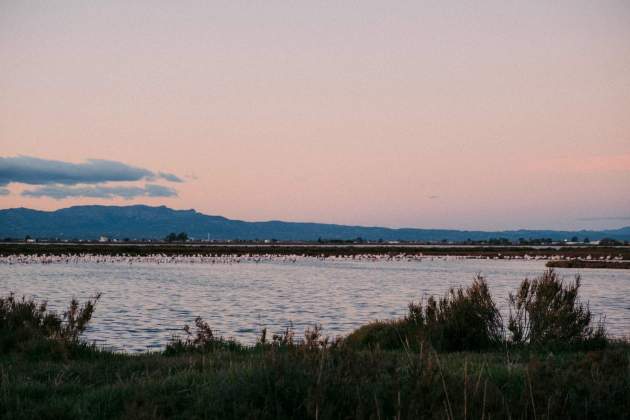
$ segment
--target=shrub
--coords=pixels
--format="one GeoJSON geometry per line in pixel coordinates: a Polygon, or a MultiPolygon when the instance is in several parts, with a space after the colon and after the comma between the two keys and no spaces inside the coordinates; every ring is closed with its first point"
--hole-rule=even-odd
{"type": "Polygon", "coordinates": [[[504,337],[503,322],[499,311],[491,296],[487,283],[483,277],[477,276],[474,280],[472,285],[467,288],[450,289],[446,296],[436,301],[432,296],[428,299],[423,315],[420,307],[410,307],[408,318],[417,320],[422,315],[427,338],[437,349],[446,351],[483,350],[499,346],[502,342],[504,337]]]}
{"type": "Polygon", "coordinates": [[[346,347],[353,349],[366,349],[399,350],[408,347],[417,349],[422,341],[421,334],[421,325],[417,325],[406,318],[395,320],[374,321],[360,327],[343,339],[342,344],[346,347]]]}
{"type": "Polygon", "coordinates": [[[550,269],[533,280],[525,279],[515,294],[509,293],[510,315],[508,325],[512,342],[517,344],[528,343],[534,345],[572,344],[593,341],[602,342],[606,340],[606,335],[603,323],[599,323],[597,327],[592,326],[592,315],[588,305],[579,301],[578,294],[581,283],[580,275],[576,275],[574,283],[565,283],[554,270],[550,269]]]}
{"type": "Polygon", "coordinates": [[[425,306],[420,303],[409,303],[407,317],[393,321],[376,321],[360,328],[346,338],[346,344],[355,347],[378,347],[382,349],[400,349],[404,347],[418,348],[421,342],[429,342],[436,350],[445,351],[483,350],[499,346],[503,342],[504,334],[502,318],[490,294],[487,283],[483,277],[477,275],[472,285],[466,288],[450,289],[445,297],[438,299],[429,297],[425,306]]]}
{"type": "Polygon", "coordinates": [[[0,299],[0,352],[7,352],[17,349],[22,350],[30,343],[35,341],[52,340],[67,344],[74,344],[79,343],[80,337],[85,330],[93,314],[96,302],[100,299],[100,293],[88,300],[81,306],[76,299],[72,299],[68,308],[61,316],[54,312],[48,310],[46,301],[38,303],[34,299],[16,298],[13,293],[0,299]]]}
{"type": "Polygon", "coordinates": [[[216,337],[213,332],[208,323],[204,321],[200,316],[195,319],[195,331],[194,333],[189,325],[185,325],[182,329],[186,335],[185,338],[178,336],[174,336],[167,345],[164,354],[170,356],[188,352],[211,352],[218,349],[238,350],[243,348],[240,344],[233,340],[227,340],[222,337],[216,337]]]}

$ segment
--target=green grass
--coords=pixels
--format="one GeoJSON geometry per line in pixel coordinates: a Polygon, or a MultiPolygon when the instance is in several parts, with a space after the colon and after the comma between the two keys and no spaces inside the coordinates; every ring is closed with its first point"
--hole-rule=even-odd
{"type": "Polygon", "coordinates": [[[263,346],[206,352],[183,353],[170,357],[160,353],[136,355],[115,354],[84,347],[62,357],[42,353],[35,357],[20,352],[0,355],[0,412],[5,419],[44,418],[381,418],[596,418],[608,419],[624,418],[630,410],[630,346],[626,343],[616,343],[603,350],[591,352],[532,353],[522,350],[517,352],[463,353],[438,354],[426,349],[416,352],[369,350],[356,351],[340,346],[315,349],[302,346],[263,346]]]}

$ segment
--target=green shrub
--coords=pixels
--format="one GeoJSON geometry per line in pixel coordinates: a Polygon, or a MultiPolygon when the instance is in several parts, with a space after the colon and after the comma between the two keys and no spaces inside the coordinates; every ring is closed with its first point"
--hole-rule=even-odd
{"type": "Polygon", "coordinates": [[[450,289],[446,296],[438,300],[430,297],[422,315],[422,308],[410,306],[409,315],[410,319],[420,319],[421,314],[424,322],[424,328],[428,339],[437,350],[448,351],[481,350],[499,347],[504,339],[503,321],[498,309],[491,296],[487,283],[483,277],[477,276],[470,287],[464,288],[450,289]]]}
{"type": "Polygon", "coordinates": [[[81,335],[85,330],[92,316],[96,303],[100,297],[99,293],[81,306],[76,299],[72,299],[68,308],[61,316],[54,312],[48,310],[46,301],[38,303],[34,299],[16,298],[13,293],[7,296],[0,298],[0,352],[4,353],[15,350],[21,350],[38,347],[37,342],[48,341],[54,341],[65,344],[78,344],[81,335]]]}
{"type": "Polygon", "coordinates": [[[233,340],[228,340],[221,337],[216,337],[213,332],[208,323],[204,321],[200,316],[195,319],[195,333],[188,324],[183,327],[184,334],[186,334],[184,338],[177,336],[172,337],[170,341],[167,345],[164,354],[170,356],[191,352],[201,352],[199,353],[211,352],[218,349],[239,350],[243,348],[240,344],[233,340]]]}
{"type": "Polygon", "coordinates": [[[574,283],[565,283],[554,270],[550,269],[533,280],[525,279],[515,294],[509,293],[510,315],[508,325],[512,342],[518,344],[527,343],[533,345],[557,345],[576,344],[590,342],[602,343],[606,341],[606,333],[602,321],[594,328],[592,324],[592,315],[588,305],[579,301],[578,294],[581,282],[580,276],[576,275],[574,283]]]}
{"type": "Polygon", "coordinates": [[[437,351],[446,351],[483,350],[498,347],[503,342],[504,334],[502,318],[490,294],[487,283],[483,277],[477,275],[472,285],[466,288],[450,289],[445,297],[438,299],[429,297],[425,306],[420,303],[409,303],[407,317],[392,321],[377,321],[357,329],[345,339],[346,344],[352,347],[377,348],[388,350],[400,349],[406,347],[417,349],[422,342],[429,342],[437,351]]]}
{"type": "Polygon", "coordinates": [[[417,350],[418,346],[422,341],[421,330],[421,326],[414,323],[405,318],[396,320],[374,321],[360,327],[343,339],[343,346],[355,349],[369,349],[392,350],[399,350],[408,347],[417,350]]]}

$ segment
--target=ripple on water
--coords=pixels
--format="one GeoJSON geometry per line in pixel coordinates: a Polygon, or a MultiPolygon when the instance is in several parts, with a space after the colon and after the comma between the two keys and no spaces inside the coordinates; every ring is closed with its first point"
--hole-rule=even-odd
{"type": "MultiPolygon", "coordinates": [[[[200,316],[210,324],[216,335],[235,338],[246,343],[253,343],[266,326],[270,333],[279,332],[292,325],[300,336],[304,328],[315,323],[322,324],[325,334],[336,335],[345,334],[369,321],[402,316],[411,300],[420,300],[432,294],[443,295],[449,287],[469,284],[476,273],[485,275],[502,312],[506,313],[506,296],[524,277],[537,275],[545,269],[543,261],[470,260],[436,260],[430,261],[395,261],[309,260],[293,262],[271,261],[234,264],[124,264],[0,265],[0,289],[48,300],[50,308],[62,311],[72,296],[83,300],[99,291],[103,293],[92,322],[86,334],[87,338],[109,348],[133,352],[161,349],[174,334],[180,334],[184,325],[193,323],[196,316],[200,316]]],[[[592,270],[582,269],[582,295],[596,315],[605,313],[609,331],[616,335],[630,335],[630,272],[618,270],[592,270]]],[[[579,270],[561,269],[561,273],[571,276],[579,270]]]]}

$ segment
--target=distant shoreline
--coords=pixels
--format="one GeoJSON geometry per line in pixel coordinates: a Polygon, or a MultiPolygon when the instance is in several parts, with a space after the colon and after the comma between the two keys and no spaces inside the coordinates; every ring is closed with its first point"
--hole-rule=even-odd
{"type": "Polygon", "coordinates": [[[596,260],[604,263],[608,260],[630,260],[630,247],[626,246],[611,247],[607,246],[480,246],[458,245],[373,245],[357,244],[353,245],[323,244],[225,244],[179,243],[174,244],[160,243],[117,243],[113,244],[93,243],[0,243],[0,256],[17,255],[61,255],[76,254],[141,256],[155,254],[176,255],[298,255],[320,257],[366,255],[453,256],[481,258],[512,259],[534,258],[559,260],[561,262],[588,260],[596,260]]]}
{"type": "Polygon", "coordinates": [[[599,269],[630,269],[630,261],[626,260],[623,261],[597,260],[570,259],[572,260],[556,260],[547,262],[546,266],[550,268],[576,268],[599,269]]]}

